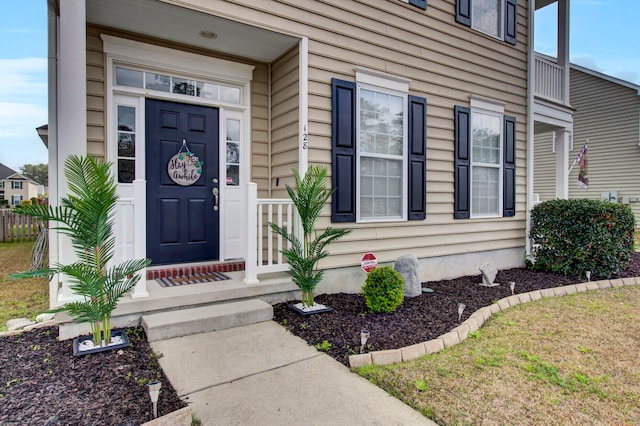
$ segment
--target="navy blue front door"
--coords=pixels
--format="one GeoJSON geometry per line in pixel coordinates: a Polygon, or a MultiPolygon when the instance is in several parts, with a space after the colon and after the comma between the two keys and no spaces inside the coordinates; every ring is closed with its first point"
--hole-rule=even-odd
{"type": "Polygon", "coordinates": [[[153,264],[166,264],[213,260],[217,260],[219,256],[219,212],[217,208],[213,191],[219,188],[218,146],[219,142],[219,110],[214,108],[147,99],[145,112],[146,120],[146,177],[147,255],[153,264]],[[204,162],[200,178],[193,184],[186,186],[179,185],[172,180],[168,172],[168,162],[181,149],[183,139],[187,142],[188,148],[204,162]]]}

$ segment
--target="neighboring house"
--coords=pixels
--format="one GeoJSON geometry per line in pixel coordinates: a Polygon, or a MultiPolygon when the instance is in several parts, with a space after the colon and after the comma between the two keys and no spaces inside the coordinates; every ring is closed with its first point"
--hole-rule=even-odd
{"type": "MultiPolygon", "coordinates": [[[[527,248],[528,210],[532,201],[532,166],[528,152],[537,126],[567,130],[572,126],[568,97],[568,0],[558,0],[559,62],[543,61],[532,53],[534,11],[554,1],[478,0],[458,0],[293,1],[105,0],[49,0],[49,33],[60,49],[50,52],[49,195],[53,204],[66,190],[62,165],[69,154],[90,155],[112,161],[121,199],[117,217],[118,256],[153,259],[147,277],[189,269],[193,263],[209,266],[231,261],[245,267],[245,279],[238,288],[260,288],[269,272],[286,270],[277,250],[281,241],[269,235],[266,220],[294,223],[286,208],[285,184],[292,184],[292,167],[304,172],[310,163],[329,167],[334,194],[317,227],[346,227],[353,232],[329,247],[331,254],[320,264],[327,271],[319,292],[359,291],[365,277],[359,266],[363,253],[374,252],[380,262],[392,262],[401,255],[413,252],[419,259],[422,281],[477,273],[481,263],[490,262],[501,268],[522,266],[527,248]],[[202,175],[177,173],[172,158],[184,143],[203,161],[202,175]]],[[[64,239],[52,231],[51,261],[69,261],[64,239]]],[[[52,282],[52,305],[74,299],[67,283],[52,282]]],[[[150,295],[143,279],[131,294],[136,298],[150,295]]]]}
{"type": "MultiPolygon", "coordinates": [[[[569,168],[578,156],[588,139],[587,157],[588,189],[584,189],[578,185],[579,165],[574,166],[569,177],[569,198],[604,198],[614,202],[629,204],[635,213],[637,223],[640,218],[640,169],[637,165],[640,161],[640,86],[577,65],[571,64],[571,106],[575,108],[572,150],[567,163],[569,168]]],[[[556,198],[555,187],[555,173],[553,167],[553,146],[554,132],[536,135],[535,146],[535,174],[534,191],[542,201],[556,198]]]]}
{"type": "Polygon", "coordinates": [[[29,200],[39,195],[38,190],[40,186],[38,183],[7,167],[0,163],[0,199],[8,200],[9,205],[12,206],[19,205],[24,200],[29,200]]]}

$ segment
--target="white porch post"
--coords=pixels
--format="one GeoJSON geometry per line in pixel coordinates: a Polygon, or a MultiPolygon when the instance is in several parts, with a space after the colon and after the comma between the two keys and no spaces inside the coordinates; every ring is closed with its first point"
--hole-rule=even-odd
{"type": "Polygon", "coordinates": [[[252,182],[247,184],[246,196],[247,216],[247,251],[245,259],[245,277],[243,280],[245,284],[258,284],[259,282],[257,275],[257,220],[257,184],[252,182]]]}
{"type": "Polygon", "coordinates": [[[556,144],[555,142],[556,150],[556,197],[560,199],[568,199],[568,178],[569,174],[568,169],[568,157],[571,133],[566,130],[560,130],[556,132],[556,144]]]}
{"type": "Polygon", "coordinates": [[[569,53],[570,7],[570,0],[558,0],[558,12],[557,16],[558,22],[557,50],[558,60],[558,64],[563,68],[562,77],[562,99],[564,103],[568,105],[570,101],[570,60],[569,53]]]}
{"type": "MultiPolygon", "coordinates": [[[[57,205],[60,198],[68,193],[68,188],[64,173],[64,163],[67,157],[72,154],[86,156],[87,152],[86,64],[86,5],[84,1],[68,0],[59,0],[58,48],[56,124],[57,128],[55,158],[50,158],[56,165],[57,174],[55,182],[57,189],[56,197],[50,200],[51,204],[57,205]]],[[[57,234],[57,243],[58,261],[63,264],[73,262],[75,257],[70,242],[67,238],[57,234]]],[[[67,283],[63,283],[62,292],[58,300],[59,305],[75,298],[67,283]]]]}
{"type": "MultiPolygon", "coordinates": [[[[146,229],[142,226],[137,226],[134,230],[134,238],[133,257],[136,259],[141,259],[146,257],[146,229]]],[[[140,279],[132,290],[131,295],[132,298],[139,298],[150,297],[147,288],[147,270],[146,268],[139,272],[140,279]]],[[[133,181],[134,197],[135,200],[146,200],[146,181],[141,179],[137,179],[133,181]]],[[[140,208],[134,208],[134,223],[138,224],[145,223],[145,212],[140,208]]]]}
{"type": "Polygon", "coordinates": [[[299,43],[299,131],[299,137],[301,138],[299,148],[298,170],[301,177],[305,175],[308,167],[309,134],[308,123],[308,39],[304,36],[299,43]]]}

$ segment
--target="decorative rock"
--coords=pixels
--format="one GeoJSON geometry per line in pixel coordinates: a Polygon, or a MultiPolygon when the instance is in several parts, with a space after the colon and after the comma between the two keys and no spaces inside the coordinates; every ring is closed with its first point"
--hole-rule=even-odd
{"type": "Polygon", "coordinates": [[[45,322],[53,319],[55,315],[56,314],[50,313],[43,313],[36,316],[36,322],[40,323],[41,322],[45,322]]]}
{"type": "Polygon", "coordinates": [[[492,287],[500,285],[494,282],[498,272],[497,268],[493,264],[485,263],[480,266],[479,270],[481,271],[482,275],[482,282],[480,285],[487,287],[492,287]]]}
{"type": "Polygon", "coordinates": [[[7,322],[7,327],[8,331],[18,330],[23,328],[29,325],[35,324],[35,322],[26,318],[15,318],[17,319],[12,319],[8,321],[7,322]]]}
{"type": "Polygon", "coordinates": [[[404,293],[405,297],[416,297],[422,294],[421,284],[418,275],[418,261],[416,256],[412,254],[399,256],[394,265],[394,269],[403,276],[405,284],[405,289],[404,293]]]}

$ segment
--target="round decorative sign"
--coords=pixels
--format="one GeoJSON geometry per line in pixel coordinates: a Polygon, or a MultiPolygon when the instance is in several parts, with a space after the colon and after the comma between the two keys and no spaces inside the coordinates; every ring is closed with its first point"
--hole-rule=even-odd
{"type": "Polygon", "coordinates": [[[202,163],[197,156],[190,152],[178,152],[177,154],[170,158],[167,168],[168,173],[171,179],[176,183],[182,186],[188,186],[193,184],[198,181],[202,173],[202,163]]]}

